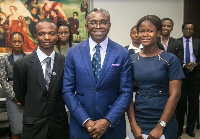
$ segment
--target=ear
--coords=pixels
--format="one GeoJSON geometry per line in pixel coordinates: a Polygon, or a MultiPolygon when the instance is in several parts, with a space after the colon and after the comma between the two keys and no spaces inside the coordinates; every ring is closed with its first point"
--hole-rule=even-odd
{"type": "Polygon", "coordinates": [[[160,37],[161,31],[156,32],[158,33],[158,37],[159,35],[160,37]]]}
{"type": "Polygon", "coordinates": [[[89,30],[88,27],[87,23],[86,25],[85,23],[85,29],[86,27],[87,31],[89,30]]]}

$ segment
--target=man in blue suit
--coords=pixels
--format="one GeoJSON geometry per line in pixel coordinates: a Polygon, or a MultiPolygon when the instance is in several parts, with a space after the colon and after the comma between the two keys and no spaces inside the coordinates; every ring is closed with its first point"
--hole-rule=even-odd
{"type": "Polygon", "coordinates": [[[87,139],[91,138],[96,139],[124,139],[126,136],[126,126],[124,113],[129,106],[132,99],[132,79],[131,62],[128,50],[116,43],[110,40],[107,36],[111,26],[109,13],[107,11],[100,8],[95,8],[87,14],[85,26],[90,35],[90,38],[69,49],[66,59],[64,67],[63,90],[63,98],[71,114],[70,125],[70,133],[71,139],[87,139]]]}

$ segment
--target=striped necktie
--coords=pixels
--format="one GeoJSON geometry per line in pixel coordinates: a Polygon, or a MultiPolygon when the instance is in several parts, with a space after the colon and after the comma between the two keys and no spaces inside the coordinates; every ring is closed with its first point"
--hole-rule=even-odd
{"type": "Polygon", "coordinates": [[[45,58],[46,68],[45,77],[46,87],[48,91],[51,75],[51,57],[46,57],[48,58],[45,58]]]}

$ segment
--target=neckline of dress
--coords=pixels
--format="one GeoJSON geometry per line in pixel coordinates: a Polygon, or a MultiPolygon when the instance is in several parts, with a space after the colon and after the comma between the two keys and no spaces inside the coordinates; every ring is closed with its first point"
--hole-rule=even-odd
{"type": "Polygon", "coordinates": [[[163,54],[164,51],[163,50],[160,54],[153,56],[147,57],[145,57],[141,56],[138,52],[138,56],[144,58],[151,58],[156,57],[163,54]]]}

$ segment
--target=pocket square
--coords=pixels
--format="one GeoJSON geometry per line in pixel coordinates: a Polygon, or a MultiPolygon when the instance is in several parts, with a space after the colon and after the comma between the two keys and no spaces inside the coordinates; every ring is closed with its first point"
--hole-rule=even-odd
{"type": "Polygon", "coordinates": [[[120,64],[111,64],[111,67],[116,67],[120,66],[120,64]]]}

